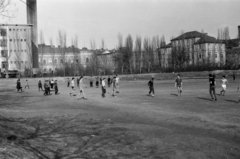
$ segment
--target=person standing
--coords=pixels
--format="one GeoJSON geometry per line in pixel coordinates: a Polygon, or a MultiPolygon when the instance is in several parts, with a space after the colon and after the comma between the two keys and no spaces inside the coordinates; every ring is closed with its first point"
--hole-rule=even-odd
{"type": "Polygon", "coordinates": [[[115,97],[116,97],[115,93],[116,87],[116,77],[114,77],[112,81],[113,92],[112,96],[115,97]]]}
{"type": "Polygon", "coordinates": [[[152,78],[148,83],[149,88],[150,92],[149,90],[149,96],[155,97],[154,96],[154,92],[155,94],[154,89],[154,78],[152,78]]]}
{"type": "Polygon", "coordinates": [[[222,77],[222,92],[221,90],[220,95],[223,95],[224,96],[226,92],[226,87],[227,89],[226,83],[228,83],[228,81],[225,76],[224,74],[222,77]]]}
{"type": "Polygon", "coordinates": [[[38,85],[38,89],[40,92],[40,88],[42,92],[43,91],[42,86],[41,80],[39,80],[38,85]]]}
{"type": "Polygon", "coordinates": [[[80,78],[77,78],[77,87],[79,87],[79,84],[80,78]]]}
{"type": "Polygon", "coordinates": [[[99,77],[96,77],[96,88],[100,87],[99,86],[99,77]]]}
{"type": "Polygon", "coordinates": [[[119,93],[119,80],[120,80],[117,74],[116,77],[116,93],[119,93]]]}
{"type": "Polygon", "coordinates": [[[235,73],[233,71],[233,81],[235,81],[235,73]]]}
{"type": "Polygon", "coordinates": [[[28,90],[29,88],[28,80],[26,80],[25,90],[28,86],[28,90]]]}
{"type": "Polygon", "coordinates": [[[50,83],[51,89],[53,89],[54,84],[54,80],[52,79],[50,83]]]}
{"type": "Polygon", "coordinates": [[[178,92],[178,96],[182,97],[181,96],[182,90],[183,85],[182,80],[180,76],[180,74],[178,74],[176,79],[175,82],[175,87],[176,87],[178,92]]]}
{"type": "Polygon", "coordinates": [[[54,87],[55,95],[59,94],[58,93],[58,87],[57,80],[55,80],[54,87]]]}
{"type": "Polygon", "coordinates": [[[108,87],[112,86],[111,85],[111,79],[109,75],[108,77],[108,87]]]}
{"type": "Polygon", "coordinates": [[[90,87],[93,87],[93,78],[94,77],[90,76],[90,87]]]}
{"type": "Polygon", "coordinates": [[[105,97],[106,89],[105,78],[103,78],[101,83],[102,87],[102,97],[105,98],[106,96],[105,97]]]}
{"type": "Polygon", "coordinates": [[[72,77],[71,85],[72,91],[70,92],[70,96],[73,95],[74,97],[75,93],[75,86],[74,77],[72,77]]]}
{"type": "Polygon", "coordinates": [[[217,101],[217,99],[215,91],[215,84],[216,86],[215,76],[211,74],[209,74],[209,81],[210,87],[209,92],[212,99],[213,100],[217,101]]]}
{"type": "Polygon", "coordinates": [[[67,87],[71,86],[70,85],[70,80],[71,79],[67,78],[67,87]]]}
{"type": "Polygon", "coordinates": [[[83,83],[83,76],[80,77],[79,88],[79,92],[78,99],[87,99],[85,96],[84,89],[85,85],[83,83]]]}

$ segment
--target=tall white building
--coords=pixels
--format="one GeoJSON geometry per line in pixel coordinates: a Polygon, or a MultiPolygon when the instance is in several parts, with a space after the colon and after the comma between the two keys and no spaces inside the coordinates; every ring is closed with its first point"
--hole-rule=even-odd
{"type": "Polygon", "coordinates": [[[0,66],[1,72],[3,72],[9,70],[18,70],[19,72],[23,72],[24,70],[28,68],[32,68],[32,59],[33,61],[32,54],[31,33],[31,29],[32,25],[8,24],[0,24],[0,52],[1,50],[0,59],[0,66]]]}

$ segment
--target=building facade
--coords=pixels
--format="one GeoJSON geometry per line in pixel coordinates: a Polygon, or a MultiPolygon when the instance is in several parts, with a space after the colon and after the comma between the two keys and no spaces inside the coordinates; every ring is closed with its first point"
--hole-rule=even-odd
{"type": "Polygon", "coordinates": [[[31,29],[32,25],[9,25],[1,24],[0,27],[0,33],[1,31],[0,40],[0,44],[1,44],[0,48],[1,52],[0,57],[0,66],[1,72],[3,72],[9,70],[17,70],[21,72],[28,68],[32,68],[33,61],[32,52],[31,33],[31,29]]]}

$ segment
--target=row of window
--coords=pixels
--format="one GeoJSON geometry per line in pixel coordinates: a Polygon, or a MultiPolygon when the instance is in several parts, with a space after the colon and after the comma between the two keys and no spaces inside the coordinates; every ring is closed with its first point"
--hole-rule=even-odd
{"type": "MultiPolygon", "coordinates": [[[[17,61],[10,61],[11,64],[14,64],[12,63],[17,64],[17,61]]],[[[21,63],[23,63],[27,64],[27,61],[21,61],[21,63]]],[[[19,62],[20,62],[20,61],[19,60],[19,62]]]]}
{"type": "MultiPolygon", "coordinates": [[[[47,69],[50,71],[52,71],[52,69],[51,68],[47,69]]],[[[45,72],[48,70],[45,68],[44,69],[45,72]]],[[[57,70],[57,68],[54,69],[57,70]]]]}
{"type": "Polygon", "coordinates": [[[26,29],[9,29],[9,31],[26,31],[26,29]]]}
{"type": "Polygon", "coordinates": [[[15,52],[27,52],[27,50],[10,50],[10,53],[15,52]]]}
{"type": "Polygon", "coordinates": [[[22,41],[26,42],[26,39],[10,39],[10,42],[13,42],[11,41],[16,42],[21,42],[19,41],[24,42],[22,41]]]}
{"type": "MultiPolygon", "coordinates": [[[[86,63],[90,62],[89,61],[89,58],[86,58],[86,63]]],[[[47,60],[43,60],[43,63],[46,64],[47,64],[47,60]]],[[[56,64],[57,63],[57,59],[54,59],[54,63],[56,64]]],[[[51,58],[48,62],[48,63],[52,63],[52,62],[51,58]]],[[[60,59],[60,63],[63,63],[63,59],[60,59]]],[[[76,59],[76,63],[80,62],[78,61],[80,60],[76,59]]],[[[39,62],[41,62],[40,59],[39,62]]],[[[73,60],[70,61],[73,62],[73,60]]]]}

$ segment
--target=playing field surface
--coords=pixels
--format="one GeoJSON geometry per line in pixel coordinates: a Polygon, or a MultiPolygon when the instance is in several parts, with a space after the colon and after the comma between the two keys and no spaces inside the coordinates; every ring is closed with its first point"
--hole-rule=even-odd
{"type": "MultiPolygon", "coordinates": [[[[43,96],[43,92],[37,89],[37,80],[29,80],[30,89],[23,89],[23,93],[15,93],[15,87],[16,79],[2,80],[0,83],[0,129],[1,133],[0,138],[0,158],[8,158],[47,159],[84,159],[91,158],[113,159],[117,158],[124,159],[186,159],[190,158],[199,159],[240,159],[240,103],[234,102],[240,97],[240,92],[237,92],[238,81],[233,81],[230,79],[225,96],[220,96],[221,85],[220,78],[216,82],[217,101],[212,101],[209,94],[209,88],[208,79],[183,79],[183,90],[182,97],[178,97],[176,89],[174,86],[174,80],[156,80],[154,85],[155,87],[155,97],[147,96],[148,92],[148,81],[120,81],[120,92],[116,97],[112,97],[112,88],[107,88],[106,98],[101,98],[101,88],[89,87],[89,81],[85,79],[83,83],[87,86],[85,93],[87,100],[82,99],[78,100],[76,96],[70,96],[71,88],[63,81],[58,82],[60,94],[56,95],[43,96]]],[[[22,80],[22,87],[26,83],[22,80]]],[[[78,88],[75,93],[79,93],[78,88]]]]}

